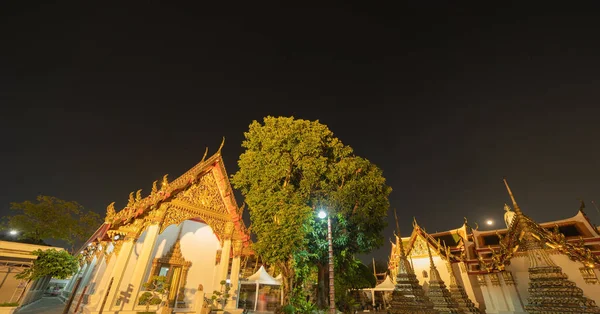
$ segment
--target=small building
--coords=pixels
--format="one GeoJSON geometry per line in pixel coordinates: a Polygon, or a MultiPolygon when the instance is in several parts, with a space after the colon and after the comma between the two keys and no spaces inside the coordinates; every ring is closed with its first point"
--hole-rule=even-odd
{"type": "Polygon", "coordinates": [[[168,307],[179,313],[196,313],[207,312],[207,301],[215,290],[221,290],[221,281],[231,283],[230,298],[225,301],[225,309],[236,310],[239,291],[240,273],[245,256],[251,255],[249,233],[241,219],[243,209],[237,206],[224,166],[220,147],[218,152],[209,158],[205,155],[199,163],[170,183],[165,175],[159,187],[154,181],[150,194],[143,198],[140,191],[130,194],[128,205],[117,213],[112,203],[108,208],[105,222],[84,246],[85,264],[65,289],[64,296],[75,293],[75,300],[82,300],[80,309],[84,313],[109,313],[134,314],[146,308],[140,303],[140,297],[144,292],[144,286],[154,275],[165,276],[170,287],[166,296],[168,307]],[[74,292],[74,284],[81,277],[79,288],[74,292]]]}
{"type": "Polygon", "coordinates": [[[36,250],[46,250],[50,249],[61,250],[64,248],[7,241],[0,241],[0,303],[13,303],[17,302],[21,305],[26,305],[42,297],[47,286],[51,278],[43,278],[32,282],[27,285],[27,280],[21,280],[14,278],[17,274],[30,267],[37,256],[31,253],[36,250]]]}

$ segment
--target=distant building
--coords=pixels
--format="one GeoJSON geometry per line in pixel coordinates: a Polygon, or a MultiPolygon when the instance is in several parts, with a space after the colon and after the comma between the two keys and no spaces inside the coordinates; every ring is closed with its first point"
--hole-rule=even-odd
{"type": "Polygon", "coordinates": [[[31,282],[28,286],[26,280],[19,280],[15,278],[15,275],[30,267],[37,256],[31,253],[36,250],[46,250],[51,249],[60,250],[64,250],[63,248],[39,245],[16,242],[4,241],[0,241],[0,303],[10,303],[19,302],[21,306],[30,303],[42,297],[45,290],[51,278],[44,278],[31,282]]]}
{"type": "Polygon", "coordinates": [[[448,287],[453,281],[464,289],[469,299],[484,313],[600,313],[597,305],[600,301],[600,231],[589,220],[582,206],[577,214],[571,218],[538,224],[523,214],[507,185],[515,211],[507,210],[506,221],[511,225],[506,229],[480,231],[470,226],[467,221],[459,228],[443,232],[427,233],[415,220],[411,237],[397,238],[392,245],[389,267],[390,277],[395,280],[400,259],[400,242],[404,248],[413,270],[426,293],[430,285],[432,269],[428,250],[431,251],[433,264],[448,287]]]}
{"type": "Polygon", "coordinates": [[[171,183],[165,177],[159,188],[155,181],[149,196],[142,198],[139,190],[136,196],[131,193],[128,205],[117,213],[112,205],[108,207],[105,222],[85,245],[82,252],[86,257],[86,263],[65,289],[64,296],[75,293],[75,300],[83,299],[80,310],[84,313],[106,313],[134,314],[146,310],[139,300],[145,289],[143,285],[154,275],[166,276],[170,286],[166,297],[169,308],[174,309],[178,312],[199,313],[206,310],[205,296],[210,299],[214,290],[221,290],[220,281],[230,282],[232,289],[225,308],[233,310],[237,307],[240,276],[246,263],[255,264],[256,260],[247,257],[252,254],[249,234],[242,220],[242,209],[237,206],[219,150],[216,154],[200,162],[171,183]],[[75,291],[74,286],[81,277],[79,288],[75,291]]]}

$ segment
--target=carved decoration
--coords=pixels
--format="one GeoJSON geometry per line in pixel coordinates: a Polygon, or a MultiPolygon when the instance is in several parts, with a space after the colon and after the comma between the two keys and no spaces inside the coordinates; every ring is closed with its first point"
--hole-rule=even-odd
{"type": "Polygon", "coordinates": [[[487,286],[487,282],[485,278],[485,275],[481,274],[479,274],[475,277],[477,278],[477,283],[478,281],[479,286],[487,286]]]}
{"type": "Polygon", "coordinates": [[[581,274],[584,280],[587,284],[596,284],[600,281],[599,280],[593,268],[588,267],[584,266],[584,267],[579,268],[581,274]]]}
{"type": "Polygon", "coordinates": [[[507,285],[513,285],[515,284],[513,276],[511,272],[509,271],[504,271],[502,272],[501,272],[504,282],[507,285]]]}
{"type": "Polygon", "coordinates": [[[497,273],[490,273],[489,276],[491,283],[494,286],[499,286],[500,284],[499,278],[497,273]]]}
{"type": "Polygon", "coordinates": [[[461,273],[466,273],[467,271],[466,266],[464,262],[460,262],[459,265],[459,267],[461,271],[461,273]]]}
{"type": "Polygon", "coordinates": [[[222,249],[220,249],[216,251],[215,261],[215,265],[216,265],[220,264],[222,252],[222,249]]]}
{"type": "Polygon", "coordinates": [[[114,221],[116,214],[115,208],[114,206],[115,202],[111,202],[107,207],[106,215],[105,219],[105,223],[111,223],[114,221]]]}
{"type": "Polygon", "coordinates": [[[428,245],[422,237],[418,236],[417,236],[413,244],[411,251],[411,256],[415,257],[426,256],[427,256],[427,247],[428,245]]]}
{"type": "Polygon", "coordinates": [[[232,244],[233,248],[233,257],[240,257],[242,253],[243,245],[243,241],[239,240],[235,240],[232,244]]]}
{"type": "Polygon", "coordinates": [[[229,214],[223,202],[215,179],[213,173],[207,173],[200,178],[197,183],[194,184],[186,190],[178,194],[175,198],[179,200],[205,209],[209,209],[214,212],[224,214],[229,214]]]}

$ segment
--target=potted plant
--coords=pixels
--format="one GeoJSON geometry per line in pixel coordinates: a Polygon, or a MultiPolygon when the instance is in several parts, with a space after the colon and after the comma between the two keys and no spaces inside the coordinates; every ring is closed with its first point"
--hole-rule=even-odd
{"type": "Polygon", "coordinates": [[[220,285],[221,285],[219,290],[214,290],[211,298],[205,297],[205,302],[209,305],[210,309],[210,313],[215,313],[221,311],[223,311],[227,300],[230,296],[229,292],[231,288],[229,284],[225,280],[221,280],[220,285]]]}
{"type": "Polygon", "coordinates": [[[146,291],[140,296],[139,300],[139,304],[146,306],[146,312],[138,312],[138,314],[154,314],[158,312],[150,312],[150,305],[159,305],[159,310],[165,303],[165,298],[168,291],[169,285],[166,281],[166,276],[155,276],[151,278],[150,282],[144,284],[146,291]]]}
{"type": "Polygon", "coordinates": [[[4,303],[0,303],[0,314],[10,314],[14,313],[18,306],[18,302],[6,302],[4,303]]]}

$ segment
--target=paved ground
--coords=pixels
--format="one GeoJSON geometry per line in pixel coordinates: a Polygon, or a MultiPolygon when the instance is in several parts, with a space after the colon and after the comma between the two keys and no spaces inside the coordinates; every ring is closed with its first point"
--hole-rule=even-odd
{"type": "Polygon", "coordinates": [[[57,297],[45,297],[40,300],[29,305],[25,306],[14,314],[61,314],[64,308],[65,304],[57,297]]]}

